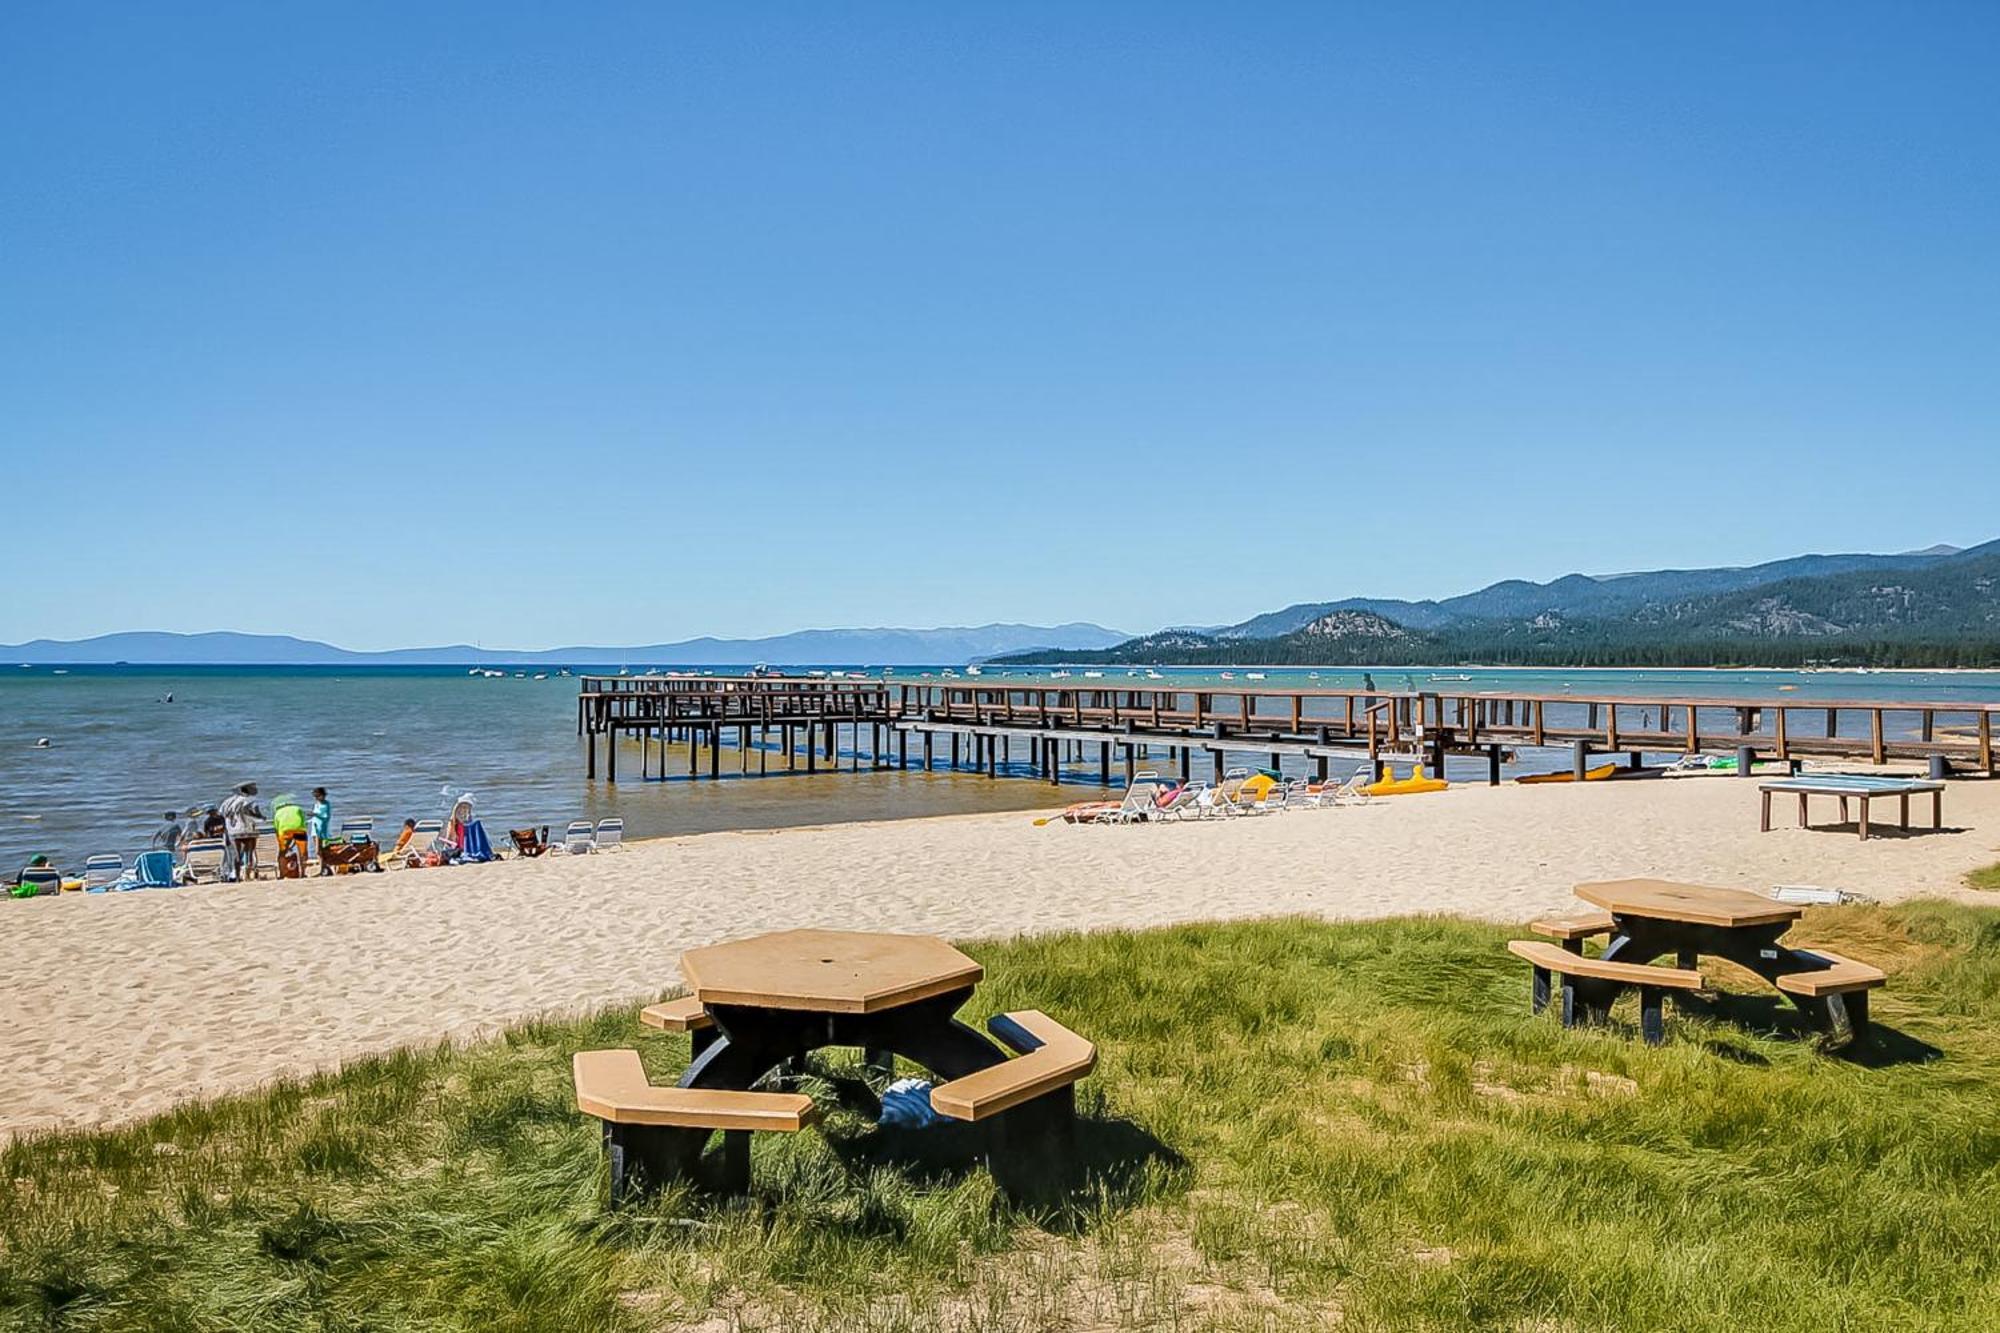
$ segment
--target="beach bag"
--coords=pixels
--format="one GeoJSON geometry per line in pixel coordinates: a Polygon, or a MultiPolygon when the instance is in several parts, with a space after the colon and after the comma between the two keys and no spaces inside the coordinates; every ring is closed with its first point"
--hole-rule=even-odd
{"type": "Polygon", "coordinates": [[[901,1078],[892,1083],[882,1096],[879,1124],[886,1127],[917,1129],[936,1125],[940,1119],[930,1103],[931,1082],[914,1078],[901,1078]]]}

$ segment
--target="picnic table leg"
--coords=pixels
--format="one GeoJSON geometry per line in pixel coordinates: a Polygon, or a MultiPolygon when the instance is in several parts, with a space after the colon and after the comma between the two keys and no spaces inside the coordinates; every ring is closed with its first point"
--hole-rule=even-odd
{"type": "Polygon", "coordinates": [[[1767,790],[1761,793],[1761,832],[1767,832],[1771,831],[1771,815],[1772,793],[1767,790]]]}
{"type": "Polygon", "coordinates": [[[1909,827],[1909,796],[1907,792],[1899,794],[1900,818],[1900,827],[1906,831],[1909,827]]]}
{"type": "Polygon", "coordinates": [[[1808,811],[1808,795],[1802,792],[1798,796],[1798,824],[1801,829],[1809,828],[1808,811]]]}
{"type": "Polygon", "coordinates": [[[1563,976],[1560,983],[1561,1025],[1566,1029],[1576,1027],[1579,1016],[1579,1008],[1575,978],[1563,976]]]}
{"type": "Polygon", "coordinates": [[[1641,1028],[1642,1038],[1646,1044],[1657,1046],[1664,1042],[1663,1007],[1664,991],[1659,987],[1642,984],[1639,988],[1641,1012],[1641,1028]]]}
{"type": "Polygon", "coordinates": [[[1838,1039],[1844,1029],[1848,1040],[1857,1042],[1865,1039],[1869,1024],[1869,992],[1864,989],[1850,992],[1838,993],[1826,997],[1825,1006],[1826,1027],[1829,1035],[1838,1039]]]}
{"type": "Polygon", "coordinates": [[[1698,970],[1698,953],[1694,948],[1683,947],[1677,950],[1677,966],[1684,970],[1698,970]]]}
{"type": "Polygon", "coordinates": [[[1838,797],[1840,816],[1840,821],[1843,825],[1850,820],[1849,801],[1847,796],[1843,795],[1838,797]]]}
{"type": "Polygon", "coordinates": [[[1551,996],[1551,979],[1549,970],[1536,965],[1532,971],[1531,994],[1531,1014],[1539,1015],[1547,1009],[1551,996]]]}
{"type": "Polygon", "coordinates": [[[1941,812],[1942,790],[1934,790],[1932,794],[1933,814],[1933,831],[1941,830],[1941,812]]]}
{"type": "Polygon", "coordinates": [[[740,1198],[749,1194],[751,1182],[751,1132],[746,1130],[723,1131],[721,1174],[721,1186],[723,1193],[740,1198]]]}
{"type": "Polygon", "coordinates": [[[1859,798],[1860,816],[1858,826],[1858,832],[1860,840],[1866,840],[1869,836],[1869,817],[1871,798],[1865,795],[1859,798]]]}

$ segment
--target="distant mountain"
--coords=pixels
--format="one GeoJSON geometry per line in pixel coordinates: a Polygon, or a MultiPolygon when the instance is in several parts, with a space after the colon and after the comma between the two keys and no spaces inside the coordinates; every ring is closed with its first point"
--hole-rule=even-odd
{"type": "Polygon", "coordinates": [[[1913,556],[1809,556],[1744,570],[1665,571],[1601,578],[1573,574],[1548,584],[1508,582],[1444,602],[1400,603],[1361,598],[1271,613],[1213,635],[1182,632],[1134,640],[1109,650],[1007,659],[1197,664],[1428,665],[1463,663],[1542,665],[1797,665],[1816,660],[1866,665],[1957,666],[2000,665],[2000,541],[1966,550],[1913,556]],[[1288,625],[1280,632],[1244,635],[1243,628],[1288,625]]]}
{"type": "Polygon", "coordinates": [[[1796,578],[1809,578],[1851,571],[1901,572],[1924,568],[1969,552],[1942,545],[1918,552],[1890,555],[1864,553],[1802,556],[1745,567],[1652,571],[1602,575],[1569,574],[1545,584],[1509,579],[1468,594],[1437,601],[1354,598],[1334,602],[1301,604],[1261,615],[1217,631],[1219,637],[1244,639],[1278,637],[1332,611],[1355,610],[1381,615],[1409,628],[1434,629],[1464,621],[1529,617],[1549,611],[1567,616],[1614,616],[1651,604],[1744,590],[1796,578]]]}
{"type": "Polygon", "coordinates": [[[758,639],[703,638],[640,646],[583,646],[515,651],[458,645],[364,653],[292,637],[221,632],[194,634],[147,632],[120,633],[73,641],[38,640],[0,648],[0,661],[40,664],[285,665],[453,665],[458,664],[707,666],[741,664],[799,665],[821,663],[893,665],[973,662],[1000,654],[1040,649],[1069,650],[1105,648],[1125,640],[1128,635],[1090,623],[1076,622],[1055,626],[1005,624],[927,629],[886,628],[811,630],[758,639]]]}

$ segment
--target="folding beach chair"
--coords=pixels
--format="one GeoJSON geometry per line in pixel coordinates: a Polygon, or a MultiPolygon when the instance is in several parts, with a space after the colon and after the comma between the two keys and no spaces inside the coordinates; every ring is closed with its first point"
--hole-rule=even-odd
{"type": "Polygon", "coordinates": [[[622,839],[624,828],[623,818],[614,817],[601,820],[597,823],[594,840],[596,849],[600,851],[615,850],[622,850],[622,839]]]}
{"type": "Polygon", "coordinates": [[[182,845],[181,853],[188,880],[192,883],[213,883],[219,879],[224,853],[224,845],[221,839],[198,839],[182,845]]]}
{"type": "Polygon", "coordinates": [[[573,854],[589,853],[596,849],[595,838],[595,827],[589,820],[575,820],[568,824],[562,846],[565,852],[573,854]]]}
{"type": "Polygon", "coordinates": [[[518,854],[523,857],[530,858],[539,856],[550,850],[544,838],[545,830],[539,832],[533,828],[509,830],[509,836],[518,854]]]}
{"type": "Polygon", "coordinates": [[[120,854],[92,854],[84,863],[83,880],[84,892],[103,893],[123,876],[124,864],[120,854]]]}
{"type": "Polygon", "coordinates": [[[171,887],[176,886],[174,854],[164,850],[153,850],[140,854],[135,858],[133,879],[126,887],[137,889],[171,887]]]}
{"type": "Polygon", "coordinates": [[[343,819],[340,823],[337,832],[338,836],[350,842],[373,842],[372,832],[375,820],[371,815],[343,819]]]}
{"type": "Polygon", "coordinates": [[[243,877],[260,879],[280,877],[279,839],[274,825],[267,824],[258,826],[254,850],[254,874],[243,877]]]}

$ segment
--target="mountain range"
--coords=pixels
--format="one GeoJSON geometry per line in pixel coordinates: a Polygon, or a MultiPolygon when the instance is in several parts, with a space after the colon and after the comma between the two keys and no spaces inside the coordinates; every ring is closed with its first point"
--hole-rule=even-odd
{"type": "Polygon", "coordinates": [[[974,661],[1005,653],[1035,650],[1090,650],[1110,647],[1130,637],[1125,633],[1085,622],[1051,626],[999,623],[974,627],[841,629],[814,629],[765,638],[731,639],[708,637],[641,646],[580,646],[520,651],[459,645],[366,652],[288,636],[221,632],[194,634],[151,632],[116,633],[74,641],[39,640],[0,647],[0,662],[41,664],[284,665],[678,665],[697,666],[771,664],[923,665],[974,661]]]}
{"type": "Polygon", "coordinates": [[[1106,652],[1013,655],[1006,661],[1099,661],[1117,663],[1427,664],[1474,663],[1538,665],[1796,665],[1818,661],[1873,665],[1964,666],[2000,664],[2000,540],[1968,549],[1937,547],[1913,553],[1809,555],[1753,566],[1598,575],[1571,574],[1544,584],[1511,579],[1441,602],[1362,598],[1296,605],[1213,630],[1171,630],[1137,638],[1106,652]]]}

